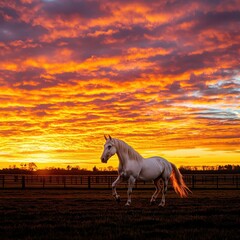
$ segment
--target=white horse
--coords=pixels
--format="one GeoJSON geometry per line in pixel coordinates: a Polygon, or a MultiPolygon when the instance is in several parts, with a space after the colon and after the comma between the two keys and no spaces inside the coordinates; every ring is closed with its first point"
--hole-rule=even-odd
{"type": "Polygon", "coordinates": [[[131,205],[131,197],[132,189],[136,180],[153,181],[156,188],[156,190],[151,198],[150,203],[155,203],[157,197],[162,189],[162,198],[159,206],[165,206],[165,196],[169,179],[173,180],[172,181],[173,187],[176,193],[177,193],[182,197],[187,197],[189,191],[191,192],[184,182],[181,174],[175,165],[160,157],[153,157],[144,159],[141,155],[125,142],[121,140],[113,138],[110,135],[108,139],[105,135],[106,141],[103,152],[100,160],[104,163],[107,163],[108,159],[112,157],[116,153],[119,159],[118,174],[117,179],[113,182],[112,187],[113,195],[117,201],[120,201],[120,196],[117,194],[116,187],[123,179],[128,179],[128,189],[127,193],[128,197],[126,205],[131,205]]]}

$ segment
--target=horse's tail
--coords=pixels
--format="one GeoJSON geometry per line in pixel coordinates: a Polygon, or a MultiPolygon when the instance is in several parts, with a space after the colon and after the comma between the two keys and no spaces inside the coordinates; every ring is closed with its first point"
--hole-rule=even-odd
{"type": "Polygon", "coordinates": [[[183,179],[182,175],[175,165],[171,163],[172,169],[171,179],[173,187],[176,193],[177,193],[183,198],[187,197],[187,196],[190,191],[191,194],[191,191],[186,185],[183,179]]]}

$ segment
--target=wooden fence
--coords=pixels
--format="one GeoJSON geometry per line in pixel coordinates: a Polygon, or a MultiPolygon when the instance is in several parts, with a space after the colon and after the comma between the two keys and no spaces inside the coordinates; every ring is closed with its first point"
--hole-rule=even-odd
{"type": "MultiPolygon", "coordinates": [[[[117,176],[111,175],[81,175],[83,176],[75,175],[51,175],[45,176],[41,175],[0,175],[0,189],[39,189],[37,188],[46,189],[105,189],[103,188],[110,189],[113,181],[115,180],[117,176]]],[[[240,189],[240,174],[184,174],[184,180],[189,188],[194,189],[240,189]]],[[[137,181],[134,188],[149,189],[153,189],[154,185],[150,182],[137,181]]],[[[124,180],[119,186],[119,188],[126,188],[128,183],[124,180]]],[[[169,188],[173,188],[171,184],[169,184],[169,188]]]]}

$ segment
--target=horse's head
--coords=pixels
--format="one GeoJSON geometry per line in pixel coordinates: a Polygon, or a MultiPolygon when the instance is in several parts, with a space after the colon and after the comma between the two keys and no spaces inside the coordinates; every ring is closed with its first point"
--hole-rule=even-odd
{"type": "Polygon", "coordinates": [[[117,151],[116,147],[113,140],[109,134],[109,138],[108,138],[104,135],[106,142],[104,145],[104,149],[101,157],[101,161],[104,163],[108,163],[107,162],[117,151]]]}

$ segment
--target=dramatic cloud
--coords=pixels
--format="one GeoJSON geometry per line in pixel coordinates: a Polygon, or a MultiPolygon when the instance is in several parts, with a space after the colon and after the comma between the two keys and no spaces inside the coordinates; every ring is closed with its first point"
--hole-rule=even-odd
{"type": "MultiPolygon", "coordinates": [[[[125,140],[145,156],[161,155],[178,164],[202,165],[206,164],[239,163],[240,127],[240,56],[240,6],[238,1],[178,1],[142,1],[48,0],[10,0],[0,2],[0,122],[1,128],[0,162],[5,166],[22,162],[33,161],[44,166],[74,164],[89,168],[97,164],[102,150],[104,133],[125,140]],[[209,154],[213,150],[215,157],[209,154]]],[[[112,165],[118,164],[114,159],[112,165]]]]}

